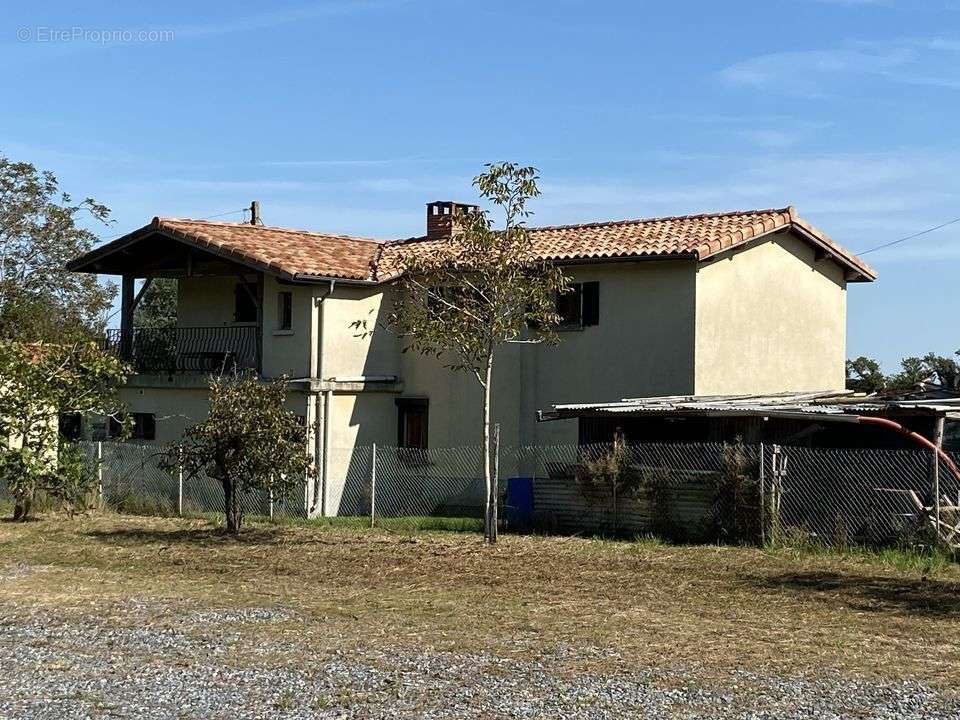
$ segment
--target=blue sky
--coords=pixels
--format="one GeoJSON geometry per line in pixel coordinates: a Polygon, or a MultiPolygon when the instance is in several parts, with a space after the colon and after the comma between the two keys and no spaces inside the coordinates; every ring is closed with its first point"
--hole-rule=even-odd
{"type": "MultiPolygon", "coordinates": [[[[112,208],[115,225],[100,232],[106,238],[145,224],[155,215],[202,217],[239,209],[259,198],[266,223],[387,238],[420,234],[425,201],[474,198],[469,181],[487,161],[508,159],[539,166],[544,180],[534,222],[546,224],[796,204],[801,214],[847,247],[858,251],[960,216],[957,132],[960,103],[960,2],[949,0],[766,0],[762,2],[475,2],[419,0],[323,0],[316,2],[33,3],[7,8],[0,38],[1,153],[54,170],[75,196],[92,195],[112,208]]],[[[849,288],[848,355],[875,355],[892,371],[901,355],[960,349],[953,290],[960,272],[959,224],[866,257],[880,272],[879,282],[849,288]]]]}

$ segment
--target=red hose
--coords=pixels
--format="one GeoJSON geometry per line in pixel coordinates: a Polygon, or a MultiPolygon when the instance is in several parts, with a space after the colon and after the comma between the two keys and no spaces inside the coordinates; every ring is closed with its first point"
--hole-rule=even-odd
{"type": "Polygon", "coordinates": [[[934,443],[922,435],[905,427],[901,424],[886,418],[867,416],[859,416],[859,422],[862,424],[870,424],[889,428],[909,438],[918,444],[935,451],[940,459],[949,467],[954,476],[960,482],[960,471],[950,456],[934,443]]]}

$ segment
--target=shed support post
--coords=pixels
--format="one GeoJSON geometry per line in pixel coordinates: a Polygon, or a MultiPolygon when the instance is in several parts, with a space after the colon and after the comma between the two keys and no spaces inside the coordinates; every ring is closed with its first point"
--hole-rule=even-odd
{"type": "Polygon", "coordinates": [[[934,525],[938,537],[942,537],[941,528],[941,516],[940,477],[939,469],[940,465],[940,460],[939,453],[942,448],[945,420],[943,416],[939,416],[936,420],[933,442],[936,448],[932,451],[931,482],[931,488],[933,496],[934,525]]]}

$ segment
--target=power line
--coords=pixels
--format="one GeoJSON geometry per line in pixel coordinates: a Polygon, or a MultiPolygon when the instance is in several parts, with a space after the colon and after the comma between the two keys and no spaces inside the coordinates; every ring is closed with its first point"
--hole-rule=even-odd
{"type": "MultiPolygon", "coordinates": [[[[208,220],[246,212],[246,208],[242,209],[221,212],[195,219],[202,220],[208,220]]],[[[128,232],[124,232],[113,236],[107,237],[98,237],[98,240],[102,242],[108,242],[124,236],[128,232]]]]}
{"type": "Polygon", "coordinates": [[[859,252],[857,254],[862,256],[885,248],[890,247],[927,234],[956,223],[960,222],[960,217],[959,217],[937,225],[920,231],[859,252]]]}

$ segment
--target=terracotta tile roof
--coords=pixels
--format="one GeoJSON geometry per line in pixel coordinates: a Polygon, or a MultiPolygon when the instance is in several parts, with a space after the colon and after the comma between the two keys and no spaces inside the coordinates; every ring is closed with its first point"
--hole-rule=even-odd
{"type": "MultiPolygon", "coordinates": [[[[448,241],[421,237],[383,243],[371,239],[244,224],[155,217],[152,223],[67,264],[70,269],[95,272],[95,261],[157,231],[195,246],[292,279],[334,278],[368,282],[384,282],[399,276],[406,254],[430,252],[448,241]]],[[[871,280],[877,276],[869,266],[797,216],[793,207],[779,209],[755,210],[531,228],[534,251],[538,259],[566,262],[648,257],[705,259],[760,236],[789,227],[802,236],[822,253],[856,273],[858,279],[871,280]]]]}
{"type": "MultiPolygon", "coordinates": [[[[853,254],[839,246],[823,233],[799,218],[792,206],[784,209],[754,210],[568,225],[529,228],[537,259],[557,261],[595,260],[638,257],[688,257],[703,260],[762,235],[791,226],[823,251],[867,279],[873,280],[877,274],[853,254]]],[[[378,264],[378,278],[382,281],[398,274],[404,254],[427,252],[445,240],[414,239],[388,243],[378,264]]]]}
{"type": "Polygon", "coordinates": [[[333,277],[363,280],[372,278],[373,264],[380,246],[378,241],[366,238],[318,233],[275,227],[233,223],[200,221],[169,218],[155,218],[153,225],[181,239],[250,260],[261,266],[297,276],[333,277]]]}
{"type": "Polygon", "coordinates": [[[177,239],[204,250],[293,279],[306,279],[317,277],[370,281],[374,275],[374,262],[383,243],[371,239],[249,224],[155,217],[150,224],[70,262],[68,269],[83,270],[100,258],[157,232],[177,239]]]}

